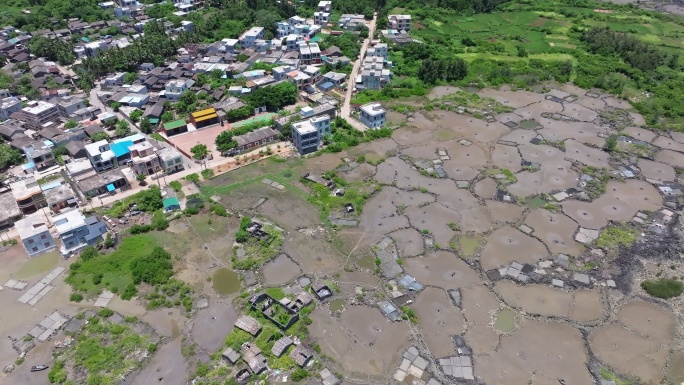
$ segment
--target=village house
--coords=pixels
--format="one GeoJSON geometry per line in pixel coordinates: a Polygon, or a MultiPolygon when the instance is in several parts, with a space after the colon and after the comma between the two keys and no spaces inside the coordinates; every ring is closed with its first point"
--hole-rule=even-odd
{"type": "Polygon", "coordinates": [[[249,367],[253,374],[257,375],[268,369],[267,364],[267,360],[260,349],[254,344],[250,342],[245,342],[241,347],[242,357],[245,362],[249,367]]]}
{"type": "Polygon", "coordinates": [[[238,318],[234,325],[235,327],[248,333],[253,336],[257,336],[261,331],[261,326],[258,321],[254,318],[246,315],[243,315],[238,318]]]}
{"type": "Polygon", "coordinates": [[[370,103],[365,105],[361,106],[359,115],[361,122],[365,125],[370,128],[380,128],[385,124],[386,112],[382,106],[378,103],[370,103]]]}
{"type": "Polygon", "coordinates": [[[263,40],[264,34],[264,27],[253,27],[243,33],[238,39],[240,44],[244,48],[249,48],[254,47],[256,40],[263,40]]]}
{"type": "Polygon", "coordinates": [[[14,223],[19,220],[22,216],[22,212],[21,212],[13,195],[11,192],[4,192],[0,194],[0,231],[14,226],[14,223]]]}
{"type": "Polygon", "coordinates": [[[30,101],[25,108],[16,113],[19,114],[19,119],[25,123],[25,127],[34,130],[39,130],[50,125],[55,124],[59,121],[59,110],[56,105],[43,101],[30,101]]]}
{"type": "Polygon", "coordinates": [[[94,216],[86,217],[77,210],[72,210],[53,217],[53,222],[63,244],[60,250],[61,254],[66,256],[79,251],[87,246],[95,244],[102,241],[107,229],[105,224],[94,216]]]}
{"type": "Polygon", "coordinates": [[[296,363],[301,367],[305,367],[310,361],[313,357],[314,353],[313,349],[305,346],[303,344],[299,344],[290,352],[289,357],[296,363]]]}
{"type": "Polygon", "coordinates": [[[64,182],[56,186],[49,185],[43,192],[48,206],[53,213],[58,213],[64,209],[75,207],[77,203],[76,195],[69,184],[64,182]]]}
{"type": "Polygon", "coordinates": [[[34,257],[35,256],[53,249],[56,245],[49,231],[48,225],[49,223],[43,212],[38,212],[26,216],[22,219],[15,222],[15,227],[26,250],[30,257],[34,257]]]}
{"type": "Polygon", "coordinates": [[[239,152],[243,152],[247,150],[273,142],[278,140],[280,136],[279,132],[269,127],[263,127],[256,130],[246,134],[234,137],[234,139],[237,143],[239,152]]]}
{"type": "Polygon", "coordinates": [[[388,15],[388,27],[392,29],[409,32],[411,28],[411,15],[388,15]]]}

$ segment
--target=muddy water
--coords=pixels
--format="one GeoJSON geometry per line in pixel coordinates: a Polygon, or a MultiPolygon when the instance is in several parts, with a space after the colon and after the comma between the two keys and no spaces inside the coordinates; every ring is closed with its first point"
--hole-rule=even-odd
{"type": "Polygon", "coordinates": [[[476,358],[475,363],[480,379],[489,384],[504,384],[511,385],[564,383],[569,384],[591,384],[593,380],[586,369],[587,359],[581,335],[579,331],[570,325],[532,320],[523,320],[516,331],[501,337],[500,347],[490,355],[476,358]],[[553,381],[537,382],[532,378],[554,379],[553,381]],[[559,343],[548,343],[555,340],[559,343]]]}
{"type": "Polygon", "coordinates": [[[660,162],[656,162],[644,159],[640,159],[637,164],[641,171],[643,176],[647,178],[656,180],[661,181],[674,181],[676,177],[675,171],[673,167],[660,162]]]}
{"type": "Polygon", "coordinates": [[[215,291],[220,295],[227,295],[235,293],[239,291],[241,287],[241,284],[239,279],[239,275],[235,272],[227,268],[223,268],[216,270],[212,277],[212,286],[215,291]]]}
{"type": "Polygon", "coordinates": [[[667,378],[670,382],[675,384],[684,382],[684,352],[678,352],[674,353],[668,362],[667,370],[666,374],[667,378]]]}
{"type": "Polygon", "coordinates": [[[13,275],[14,279],[24,279],[47,273],[55,267],[56,267],[59,262],[60,258],[59,252],[54,251],[52,252],[46,253],[30,259],[23,263],[13,275]]]}
{"type": "Polygon", "coordinates": [[[546,205],[547,201],[542,198],[538,196],[536,196],[532,198],[528,200],[527,199],[527,204],[530,208],[534,209],[542,207],[546,205]]]}
{"type": "Polygon", "coordinates": [[[524,210],[523,207],[513,204],[506,203],[493,200],[487,200],[486,205],[489,210],[490,215],[493,221],[498,222],[515,222],[521,217],[524,210]]]}
{"type": "Polygon", "coordinates": [[[574,240],[574,232],[578,229],[578,225],[570,218],[562,214],[556,214],[544,209],[538,208],[531,212],[525,220],[525,224],[534,229],[534,235],[543,241],[552,253],[563,253],[575,256],[581,254],[584,249],[581,245],[574,240]]]}
{"type": "Polygon", "coordinates": [[[523,233],[516,229],[506,226],[496,230],[490,235],[484,248],[481,254],[481,259],[482,267],[486,270],[507,265],[514,261],[521,263],[535,263],[539,260],[548,256],[548,252],[541,242],[523,233]]]}
{"type": "Polygon", "coordinates": [[[404,262],[405,271],[421,282],[446,289],[450,289],[468,286],[480,283],[479,275],[468,265],[462,260],[450,252],[442,251],[438,251],[427,255],[423,257],[412,258],[404,262]]]}
{"type": "Polygon", "coordinates": [[[515,330],[515,312],[509,309],[502,309],[496,314],[496,318],[495,322],[493,326],[495,330],[504,333],[509,333],[515,330]]]}
{"type": "Polygon", "coordinates": [[[296,278],[302,272],[298,265],[285,255],[281,254],[272,261],[264,265],[262,271],[265,285],[270,286],[280,286],[296,278]]]}
{"type": "Polygon", "coordinates": [[[452,335],[459,335],[465,331],[465,321],[462,315],[454,305],[452,304],[445,291],[436,288],[428,287],[419,294],[415,302],[412,306],[415,310],[427,345],[433,355],[438,358],[454,354],[454,347],[451,338],[452,335]]]}
{"type": "Polygon", "coordinates": [[[675,321],[672,315],[658,305],[639,301],[633,301],[622,306],[617,315],[618,323],[603,327],[593,332],[589,339],[592,350],[601,361],[611,366],[620,372],[639,378],[641,383],[661,383],[663,376],[663,372],[675,333],[675,321]]]}

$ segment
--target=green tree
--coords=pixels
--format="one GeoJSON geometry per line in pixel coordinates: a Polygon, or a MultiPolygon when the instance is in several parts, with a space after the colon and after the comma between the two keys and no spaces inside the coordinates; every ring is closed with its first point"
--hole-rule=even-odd
{"type": "Polygon", "coordinates": [[[228,131],[224,131],[218,135],[215,140],[215,143],[219,152],[223,153],[231,149],[236,148],[238,144],[233,138],[232,132],[228,131]]]}
{"type": "Polygon", "coordinates": [[[137,73],[133,72],[130,72],[126,73],[123,80],[125,84],[131,84],[137,80],[137,73]]]}
{"type": "Polygon", "coordinates": [[[93,142],[101,141],[102,140],[109,139],[109,135],[107,133],[103,132],[98,132],[94,134],[93,135],[91,138],[93,142]]]}
{"type": "Polygon", "coordinates": [[[141,131],[148,134],[152,132],[153,128],[148,118],[145,118],[141,120],[140,127],[141,131]]]}
{"type": "Polygon", "coordinates": [[[209,154],[208,149],[206,145],[202,144],[198,144],[191,148],[190,151],[195,159],[203,159],[209,154]]]}
{"type": "Polygon", "coordinates": [[[121,106],[122,106],[120,102],[113,102],[111,106],[114,111],[117,112],[118,112],[121,106]]]}
{"type": "Polygon", "coordinates": [[[617,135],[614,134],[609,136],[606,140],[604,147],[604,149],[610,152],[612,152],[616,150],[618,145],[617,135]]]}
{"type": "Polygon", "coordinates": [[[115,135],[118,137],[123,137],[129,135],[131,131],[130,126],[128,122],[124,120],[119,120],[116,124],[115,135]]]}
{"type": "Polygon", "coordinates": [[[169,111],[165,111],[161,116],[161,121],[165,123],[172,121],[174,118],[174,116],[173,112],[169,111]]]}
{"type": "Polygon", "coordinates": [[[173,274],[173,266],[171,260],[171,255],[161,247],[155,247],[150,254],[136,258],[131,263],[131,271],[133,278],[135,284],[146,283],[153,285],[166,284],[173,274]]]}
{"type": "Polygon", "coordinates": [[[145,185],[145,181],[147,177],[147,175],[141,173],[136,175],[136,179],[140,184],[141,185],[145,185]]]}
{"type": "Polygon", "coordinates": [[[23,159],[20,153],[16,150],[12,148],[7,144],[1,142],[0,147],[0,170],[4,170],[12,166],[17,165],[21,163],[23,159]]]}
{"type": "Polygon", "coordinates": [[[75,128],[78,126],[78,122],[74,120],[70,119],[65,124],[65,128],[69,129],[74,128],[75,128]]]}
{"type": "Polygon", "coordinates": [[[129,118],[134,122],[136,122],[140,121],[141,118],[143,113],[141,110],[137,109],[132,112],[131,111],[129,118]]]}

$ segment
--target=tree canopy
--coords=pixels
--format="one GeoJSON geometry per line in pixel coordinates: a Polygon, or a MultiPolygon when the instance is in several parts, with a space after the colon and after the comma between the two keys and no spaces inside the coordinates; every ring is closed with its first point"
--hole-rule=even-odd
{"type": "Polygon", "coordinates": [[[237,147],[237,142],[233,138],[233,133],[229,131],[224,131],[218,135],[215,140],[215,143],[217,147],[218,151],[222,152],[222,153],[237,147]]]}

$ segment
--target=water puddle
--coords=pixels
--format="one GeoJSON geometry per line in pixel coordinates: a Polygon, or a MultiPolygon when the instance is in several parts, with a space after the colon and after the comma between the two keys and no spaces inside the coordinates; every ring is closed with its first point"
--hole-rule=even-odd
{"type": "Polygon", "coordinates": [[[372,256],[365,256],[367,257],[360,258],[357,262],[360,267],[366,269],[374,269],[375,267],[375,258],[372,256]]]}
{"type": "Polygon", "coordinates": [[[509,309],[502,309],[497,313],[496,318],[494,325],[495,330],[504,333],[509,333],[515,330],[515,321],[514,323],[515,316],[515,312],[509,309]]]}
{"type": "Polygon", "coordinates": [[[538,196],[536,196],[527,202],[529,207],[533,209],[545,206],[547,203],[544,199],[538,196]]]}
{"type": "Polygon", "coordinates": [[[215,291],[220,295],[226,295],[235,293],[239,291],[241,287],[241,284],[239,279],[239,275],[235,272],[227,268],[221,268],[216,271],[213,275],[212,280],[212,286],[215,291]]]}
{"type": "Polygon", "coordinates": [[[344,305],[345,303],[344,299],[336,299],[331,302],[330,303],[329,307],[332,312],[340,312],[344,309],[344,305]]]}
{"type": "Polygon", "coordinates": [[[460,247],[461,251],[464,256],[472,256],[476,252],[479,247],[481,243],[481,239],[479,237],[465,236],[460,237],[460,247]]]}

